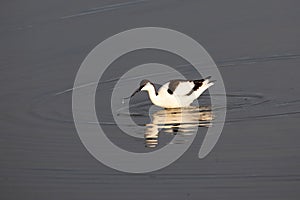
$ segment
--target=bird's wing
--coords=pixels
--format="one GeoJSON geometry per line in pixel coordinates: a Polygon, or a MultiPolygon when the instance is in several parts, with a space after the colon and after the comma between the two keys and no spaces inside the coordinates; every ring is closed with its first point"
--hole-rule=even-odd
{"type": "Polygon", "coordinates": [[[159,92],[162,90],[166,91],[170,94],[172,95],[173,94],[180,96],[188,96],[192,94],[193,92],[198,90],[202,86],[207,84],[210,83],[209,80],[212,77],[206,77],[208,78],[197,80],[172,80],[164,84],[159,90],[159,92]]]}
{"type": "Polygon", "coordinates": [[[174,94],[173,93],[179,96],[188,96],[192,94],[193,92],[198,90],[203,84],[207,84],[209,82],[209,78],[211,77],[207,77],[207,79],[195,80],[173,80],[168,83],[169,84],[164,84],[168,86],[168,90],[166,91],[170,94],[174,94]]]}
{"type": "Polygon", "coordinates": [[[174,95],[175,94],[179,96],[183,96],[188,94],[189,93],[191,92],[189,91],[193,91],[194,85],[193,81],[181,81],[177,86],[174,91],[174,95]]]}
{"type": "Polygon", "coordinates": [[[193,89],[194,85],[193,81],[181,80],[171,80],[171,81],[163,85],[161,89],[167,90],[168,93],[172,95],[174,94],[179,96],[188,94],[192,89],[193,89]]]}

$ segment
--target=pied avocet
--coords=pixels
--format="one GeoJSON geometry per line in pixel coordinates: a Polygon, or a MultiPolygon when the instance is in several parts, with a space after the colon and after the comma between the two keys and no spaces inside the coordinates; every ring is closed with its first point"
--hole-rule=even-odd
{"type": "Polygon", "coordinates": [[[159,90],[157,91],[153,83],[148,80],[143,80],[140,82],[140,86],[129,98],[133,97],[137,92],[142,91],[147,91],[149,96],[152,103],[160,107],[167,108],[176,108],[189,107],[192,102],[196,99],[206,90],[215,83],[209,80],[212,77],[208,77],[200,80],[172,80],[168,82],[161,86],[159,90]]]}

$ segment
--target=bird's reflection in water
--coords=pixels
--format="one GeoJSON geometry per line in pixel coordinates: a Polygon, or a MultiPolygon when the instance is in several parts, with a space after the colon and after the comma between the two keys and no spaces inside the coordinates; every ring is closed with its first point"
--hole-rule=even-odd
{"type": "Polygon", "coordinates": [[[189,133],[193,134],[198,127],[207,127],[211,126],[211,123],[213,119],[213,115],[210,107],[189,107],[187,108],[165,109],[156,111],[152,115],[152,122],[146,125],[146,130],[144,135],[145,141],[145,146],[151,148],[157,147],[158,143],[159,134],[164,132],[165,133],[169,133],[174,135],[181,134],[189,134],[189,133]]]}

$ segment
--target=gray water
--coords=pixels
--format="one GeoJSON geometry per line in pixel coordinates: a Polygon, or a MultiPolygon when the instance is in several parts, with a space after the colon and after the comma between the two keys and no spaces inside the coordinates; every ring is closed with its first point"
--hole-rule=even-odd
{"type": "MultiPolygon", "coordinates": [[[[299,3],[295,1],[170,1],[77,1],[70,4],[55,0],[47,2],[33,1],[7,1],[1,3],[0,14],[0,128],[0,195],[1,199],[299,199],[300,173],[299,141],[300,97],[299,77],[300,52],[299,3]],[[81,143],[73,123],[71,105],[71,89],[78,69],[84,58],[98,43],[115,34],[128,29],[145,26],[153,26],[170,28],[187,34],[202,44],[215,61],[222,75],[227,92],[228,108],[226,123],[219,141],[211,153],[204,159],[197,159],[198,151],[204,137],[206,126],[200,126],[195,140],[186,153],[177,161],[164,169],[146,174],[128,174],[116,171],[105,166],[93,158],[81,143]]],[[[107,122],[105,128],[113,134],[109,138],[122,148],[137,151],[151,151],[153,148],[145,147],[145,138],[137,139],[128,137],[118,131],[106,105],[115,84],[122,74],[122,70],[144,63],[155,62],[173,66],[190,79],[198,78],[190,66],[183,60],[169,53],[151,50],[130,53],[118,59],[106,73],[105,80],[98,85],[96,97],[96,106],[100,120],[107,122]]],[[[145,94],[139,94],[132,103],[146,102],[135,111],[143,114],[132,117],[138,123],[144,124],[152,122],[146,114],[151,104],[145,94]]],[[[166,131],[162,133],[157,148],[167,144],[173,136],[166,131]]],[[[202,106],[210,106],[207,92],[199,102],[202,106]]]]}

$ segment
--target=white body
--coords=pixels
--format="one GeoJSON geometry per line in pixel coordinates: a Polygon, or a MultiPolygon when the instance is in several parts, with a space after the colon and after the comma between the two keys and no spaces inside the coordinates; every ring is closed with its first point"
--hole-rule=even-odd
{"type": "Polygon", "coordinates": [[[171,95],[168,91],[170,82],[168,82],[162,86],[161,87],[156,94],[155,88],[152,83],[148,82],[141,90],[143,91],[147,91],[152,102],[154,104],[160,107],[167,108],[174,108],[187,107],[196,99],[207,89],[214,84],[213,82],[209,82],[208,78],[203,83],[197,90],[193,91],[193,89],[195,85],[193,81],[180,81],[179,83],[172,94],[171,95]]]}

